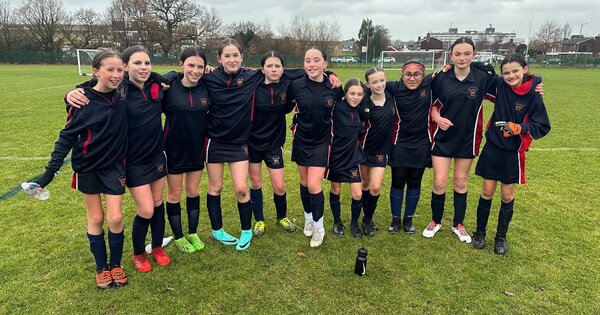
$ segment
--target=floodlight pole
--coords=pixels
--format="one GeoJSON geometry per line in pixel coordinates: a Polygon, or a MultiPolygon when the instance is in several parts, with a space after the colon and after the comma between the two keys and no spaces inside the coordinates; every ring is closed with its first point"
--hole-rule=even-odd
{"type": "Polygon", "coordinates": [[[581,24],[580,27],[579,37],[576,46],[576,51],[575,64],[577,67],[577,62],[579,49],[579,45],[582,39],[582,27],[588,23],[586,22],[581,24]]]}
{"type": "Polygon", "coordinates": [[[529,20],[530,24],[528,36],[528,42],[526,48],[525,57],[529,57],[528,54],[528,52],[531,40],[530,42],[530,40],[532,25],[533,20],[529,20]]]}

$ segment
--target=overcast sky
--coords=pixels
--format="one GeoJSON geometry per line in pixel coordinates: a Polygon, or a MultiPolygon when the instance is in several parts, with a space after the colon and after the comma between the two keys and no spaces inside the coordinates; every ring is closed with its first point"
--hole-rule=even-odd
{"type": "MultiPolygon", "coordinates": [[[[429,32],[447,31],[450,26],[458,28],[460,33],[466,30],[483,30],[491,24],[500,32],[516,32],[518,38],[527,39],[532,19],[532,36],[546,20],[552,20],[561,25],[568,23],[572,26],[572,34],[579,34],[581,23],[589,23],[583,26],[583,35],[590,36],[600,34],[600,1],[596,0],[430,0],[426,1],[404,0],[347,0],[343,1],[333,0],[284,0],[276,1],[254,0],[195,0],[199,4],[216,9],[219,17],[227,24],[235,21],[250,20],[261,22],[267,19],[275,33],[295,15],[306,16],[316,20],[323,19],[335,19],[340,26],[341,39],[356,38],[363,18],[371,18],[375,25],[380,24],[386,26],[390,32],[391,38],[404,40],[415,39],[419,36],[424,36],[429,32]]],[[[104,13],[110,0],[63,0],[66,10],[75,10],[79,8],[93,8],[104,13]]],[[[22,0],[8,0],[14,6],[22,4],[22,0]]]]}

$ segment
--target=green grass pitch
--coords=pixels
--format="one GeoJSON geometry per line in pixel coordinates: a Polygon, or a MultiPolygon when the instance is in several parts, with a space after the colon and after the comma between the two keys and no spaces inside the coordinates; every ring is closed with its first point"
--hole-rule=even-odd
{"type": "MultiPolygon", "coordinates": [[[[313,250],[300,231],[288,235],[276,226],[271,190],[266,178],[264,188],[267,231],[264,237],[255,240],[249,250],[241,254],[208,239],[210,226],[204,204],[207,178],[204,173],[201,186],[202,206],[199,233],[207,245],[204,251],[186,255],[170,246],[166,249],[173,261],[168,267],[157,267],[148,274],[137,273],[132,266],[130,228],[135,211],[130,196],[126,195],[124,205],[126,236],[123,264],[130,278],[129,287],[102,292],[96,289],[93,280],[94,265],[86,237],[85,207],[79,193],[70,188],[70,165],[63,166],[61,173],[49,187],[52,193],[50,200],[40,202],[20,192],[11,197],[8,193],[21,183],[41,173],[65,120],[64,93],[87,77],[78,77],[76,66],[26,66],[0,65],[0,196],[7,196],[0,203],[0,313],[100,313],[104,314],[159,313],[175,314],[198,313],[520,313],[600,313],[600,241],[600,182],[597,172],[600,167],[600,120],[597,113],[600,70],[531,69],[544,78],[544,97],[553,129],[546,138],[534,142],[527,159],[528,185],[517,186],[514,218],[508,233],[509,257],[494,255],[491,245],[499,206],[499,195],[493,201],[487,249],[479,251],[458,241],[447,226],[433,239],[425,239],[419,234],[430,218],[431,169],[426,171],[415,223],[419,231],[416,235],[390,235],[385,231],[390,219],[388,190],[391,177],[387,173],[375,219],[381,228],[375,237],[356,241],[350,237],[337,238],[330,232],[332,221],[327,199],[325,210],[326,238],[322,247],[313,250]],[[359,278],[352,273],[357,249],[364,246],[369,250],[367,275],[359,278]]],[[[303,225],[298,173],[286,155],[289,216],[303,225]]],[[[227,231],[239,233],[239,220],[230,181],[226,181],[223,196],[224,223],[227,231]]],[[[471,172],[469,179],[468,209],[465,224],[470,233],[475,227],[475,211],[482,181],[471,172]]],[[[364,69],[334,69],[342,80],[364,76],[364,69]]],[[[341,197],[343,220],[349,221],[350,193],[345,185],[341,197]]],[[[452,216],[451,196],[446,204],[446,221],[452,216]]],[[[388,80],[399,79],[399,71],[388,71],[388,80]]],[[[486,101],[485,116],[489,117],[493,106],[486,101]]],[[[174,68],[156,67],[161,73],[174,68]]],[[[328,183],[324,181],[324,193],[328,195],[328,183]]],[[[286,150],[291,147],[289,134],[286,150]]]]}

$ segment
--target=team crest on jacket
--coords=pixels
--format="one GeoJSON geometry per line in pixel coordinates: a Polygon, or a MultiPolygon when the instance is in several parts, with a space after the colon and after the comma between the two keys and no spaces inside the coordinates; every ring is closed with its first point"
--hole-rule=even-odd
{"type": "Polygon", "coordinates": [[[237,86],[242,86],[243,82],[243,78],[238,78],[236,81],[237,86]]]}
{"type": "Polygon", "coordinates": [[[272,159],[273,165],[279,165],[281,161],[281,157],[278,155],[274,155],[273,157],[272,155],[272,159]]]}
{"type": "Polygon", "coordinates": [[[332,107],[334,104],[334,99],[332,97],[328,97],[327,100],[327,107],[332,107]]]}
{"type": "Polygon", "coordinates": [[[200,97],[200,102],[202,106],[206,106],[208,102],[208,100],[206,98],[202,97],[201,99],[200,97]]]}
{"type": "Polygon", "coordinates": [[[524,105],[524,104],[520,102],[516,102],[515,106],[515,110],[517,111],[521,111],[523,109],[524,105]]]}
{"type": "Polygon", "coordinates": [[[246,145],[242,145],[242,150],[244,154],[244,155],[248,155],[248,146],[246,145]]]}
{"type": "Polygon", "coordinates": [[[385,158],[384,155],[381,154],[377,154],[376,157],[379,162],[383,162],[385,158]]]}
{"type": "Polygon", "coordinates": [[[358,177],[358,169],[355,168],[350,170],[352,178],[354,178],[358,177]]]}
{"type": "Polygon", "coordinates": [[[126,183],[126,177],[122,176],[121,175],[118,179],[120,183],[121,187],[125,187],[126,183]]]}
{"type": "Polygon", "coordinates": [[[477,87],[472,87],[467,90],[469,98],[475,98],[477,95],[477,91],[478,91],[477,87]]]}
{"type": "Polygon", "coordinates": [[[122,101],[124,99],[126,95],[125,92],[124,87],[120,87],[118,90],[118,92],[120,96],[120,97],[122,101]]]}
{"type": "Polygon", "coordinates": [[[282,94],[281,92],[280,98],[282,102],[286,102],[287,97],[287,93],[283,92],[282,94]]]}
{"type": "Polygon", "coordinates": [[[426,96],[426,91],[425,89],[421,89],[419,92],[419,96],[422,98],[426,96]]]}
{"type": "Polygon", "coordinates": [[[160,163],[156,165],[156,169],[158,173],[159,173],[163,172],[164,168],[164,163],[160,163]]]}

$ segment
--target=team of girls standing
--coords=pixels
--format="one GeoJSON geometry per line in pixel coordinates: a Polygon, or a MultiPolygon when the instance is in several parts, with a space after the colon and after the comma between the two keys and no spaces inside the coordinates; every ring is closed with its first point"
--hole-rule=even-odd
{"type": "Polygon", "coordinates": [[[393,96],[396,107],[392,136],[392,144],[388,163],[391,167],[392,177],[390,192],[390,203],[393,218],[387,232],[396,234],[402,225],[404,232],[412,234],[417,231],[413,223],[413,218],[420,196],[421,183],[425,168],[431,166],[430,143],[428,133],[428,122],[431,99],[431,75],[424,76],[424,65],[417,61],[407,61],[402,68],[402,81],[388,81],[386,88],[393,96]],[[405,212],[402,217],[402,208],[406,186],[405,212]]]}
{"type": "Polygon", "coordinates": [[[202,79],[207,62],[206,55],[197,47],[189,47],[184,49],[180,57],[180,65],[182,73],[171,77],[170,88],[165,93],[162,109],[166,116],[164,130],[165,151],[167,156],[167,181],[168,185],[167,198],[167,214],[174,237],[176,247],[182,251],[189,253],[204,249],[204,245],[197,233],[200,214],[200,207],[199,186],[204,167],[204,152],[207,123],[207,116],[210,103],[207,90],[202,79]],[[188,236],[184,238],[181,220],[181,211],[180,200],[182,192],[182,186],[185,186],[187,219],[188,219],[188,236]]]}
{"type": "Polygon", "coordinates": [[[304,64],[305,76],[291,82],[287,95],[290,101],[294,101],[296,113],[294,117],[294,122],[291,127],[293,136],[292,161],[296,162],[300,177],[300,195],[304,211],[305,221],[303,233],[311,238],[310,247],[317,247],[322,244],[325,234],[323,225],[324,197],[322,189],[322,182],[325,170],[329,163],[329,157],[331,141],[331,114],[334,106],[343,96],[343,90],[339,88],[333,88],[324,73],[327,63],[327,58],[324,52],[316,48],[312,48],[306,51],[304,58],[304,64]]]}
{"type": "Polygon", "coordinates": [[[127,84],[123,83],[124,69],[123,61],[116,53],[109,51],[101,51],[92,60],[93,74],[98,83],[92,87],[86,86],[82,87],[89,100],[89,104],[81,108],[69,106],[66,125],[61,131],[44,173],[36,182],[42,187],[48,186],[61,166],[68,153],[72,150],[72,167],[74,171],[72,187],[81,192],[87,209],[87,235],[96,266],[96,286],[101,289],[108,289],[114,286],[120,287],[126,285],[128,281],[121,264],[124,236],[122,213],[122,196],[125,192],[126,176],[125,160],[127,151],[127,84]],[[104,197],[108,230],[108,240],[110,251],[110,258],[107,263],[108,256],[103,226],[104,222],[104,211],[102,203],[102,194],[104,197]]]}
{"type": "Polygon", "coordinates": [[[475,173],[483,178],[483,186],[477,209],[477,227],[473,235],[473,246],[478,249],[483,249],[485,245],[486,229],[493,197],[499,180],[501,184],[501,202],[495,239],[494,252],[503,256],[508,252],[506,237],[508,227],[513,215],[515,184],[525,184],[525,153],[529,148],[533,139],[538,139],[546,135],[550,130],[550,123],[542,97],[533,88],[541,82],[541,78],[528,73],[529,69],[522,55],[510,55],[504,59],[501,65],[502,78],[496,78],[498,84],[494,109],[485,134],[487,139],[477,163],[475,173]]]}
{"type": "Polygon", "coordinates": [[[331,156],[326,173],[326,178],[331,181],[329,198],[334,220],[333,231],[334,235],[342,237],[345,233],[341,218],[341,208],[340,204],[341,182],[349,183],[352,198],[351,207],[351,222],[350,226],[352,235],[357,239],[361,237],[362,233],[358,225],[358,221],[362,207],[361,173],[358,165],[366,159],[360,147],[358,140],[363,127],[359,113],[359,106],[363,99],[365,92],[362,82],[357,79],[349,79],[344,87],[345,98],[337,102],[334,106],[331,130],[332,137],[331,156]]]}

